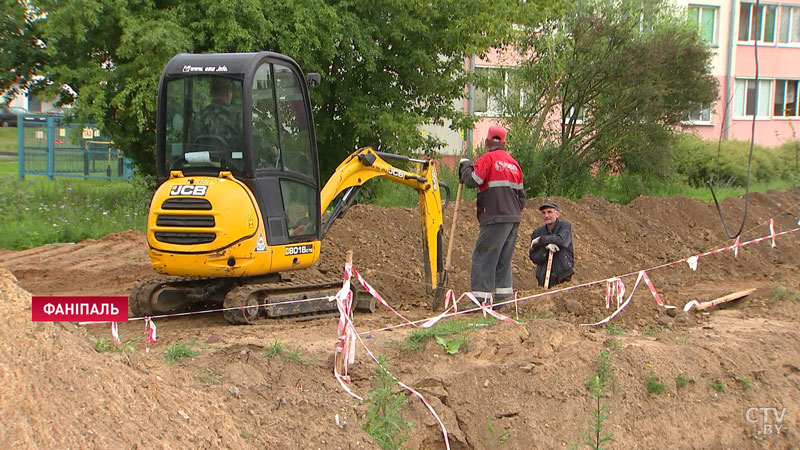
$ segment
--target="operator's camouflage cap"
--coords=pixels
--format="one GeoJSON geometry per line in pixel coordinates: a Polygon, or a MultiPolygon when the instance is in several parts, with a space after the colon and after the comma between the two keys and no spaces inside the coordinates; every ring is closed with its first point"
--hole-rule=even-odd
{"type": "Polygon", "coordinates": [[[554,210],[560,211],[560,208],[557,203],[551,201],[543,204],[538,208],[540,211],[549,208],[556,209],[554,210]]]}

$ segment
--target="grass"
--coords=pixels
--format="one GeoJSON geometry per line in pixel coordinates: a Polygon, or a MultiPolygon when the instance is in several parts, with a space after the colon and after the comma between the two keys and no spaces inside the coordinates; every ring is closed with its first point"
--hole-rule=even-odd
{"type": "Polygon", "coordinates": [[[755,386],[755,382],[751,380],[750,380],[746,377],[742,376],[740,377],[738,376],[734,378],[741,383],[744,390],[746,390],[750,388],[751,387],[755,386]]]}
{"type": "Polygon", "coordinates": [[[659,378],[651,372],[646,383],[646,387],[647,393],[651,395],[656,394],[663,394],[666,390],[665,386],[661,383],[659,378]]]}
{"type": "Polygon", "coordinates": [[[405,408],[406,394],[397,390],[398,384],[389,371],[383,355],[379,355],[378,359],[380,366],[376,371],[376,376],[374,380],[374,387],[369,390],[367,400],[367,411],[361,425],[362,429],[374,439],[376,444],[383,450],[389,450],[402,449],[404,441],[408,440],[412,424],[404,419],[402,415],[405,408]]]}
{"type": "Polygon", "coordinates": [[[772,304],[778,301],[789,301],[796,302],[800,301],[800,293],[795,290],[790,288],[786,288],[782,286],[778,286],[774,288],[768,301],[771,305],[772,304]]]}
{"type": "Polygon", "coordinates": [[[495,431],[491,420],[488,421],[488,427],[490,438],[494,448],[499,448],[508,443],[513,439],[514,435],[513,430],[511,429],[506,430],[498,435],[495,435],[495,431]]]}
{"type": "Polygon", "coordinates": [[[97,337],[91,335],[87,337],[93,344],[95,351],[102,353],[107,352],[135,353],[135,346],[138,341],[138,338],[120,342],[119,346],[115,346],[113,339],[97,337]]]}
{"type": "Polygon", "coordinates": [[[422,328],[414,330],[405,340],[405,349],[408,351],[415,351],[423,349],[428,340],[433,339],[438,343],[444,347],[449,354],[457,353],[460,348],[468,342],[463,333],[474,329],[480,327],[492,326],[497,320],[493,318],[479,318],[470,321],[458,320],[451,320],[439,323],[429,328],[422,328]]]}
{"type": "Polygon", "coordinates": [[[58,179],[50,181],[42,177],[19,180],[13,175],[0,176],[0,198],[5,199],[0,206],[0,248],[20,250],[52,243],[77,242],[87,238],[99,238],[114,232],[130,229],[145,230],[147,214],[152,193],[148,183],[142,180],[130,183],[121,181],[70,179],[58,179]]]}
{"type": "Polygon", "coordinates": [[[678,388],[682,388],[687,386],[691,383],[694,383],[694,380],[691,379],[681,374],[682,375],[678,375],[675,379],[676,385],[678,388]]]}
{"type": "Polygon", "coordinates": [[[196,344],[196,340],[191,340],[189,341],[176,343],[171,346],[165,351],[164,360],[172,364],[180,361],[188,357],[189,358],[197,356],[199,352],[193,348],[196,344]]]}
{"type": "Polygon", "coordinates": [[[193,378],[197,381],[209,384],[217,384],[221,383],[220,376],[221,378],[221,373],[214,369],[210,368],[206,368],[201,371],[193,378]]]}
{"type": "Polygon", "coordinates": [[[645,336],[652,336],[656,334],[659,328],[646,324],[644,327],[642,334],[645,336]]]}
{"type": "Polygon", "coordinates": [[[625,335],[625,333],[619,325],[613,324],[609,324],[604,327],[607,334],[611,336],[618,336],[625,335]]]}
{"type": "Polygon", "coordinates": [[[709,387],[719,392],[723,392],[726,388],[725,384],[718,380],[713,380],[715,381],[708,383],[709,387]]]}
{"type": "Polygon", "coordinates": [[[281,341],[275,340],[266,348],[263,354],[267,357],[280,356],[284,357],[287,360],[305,365],[308,363],[303,358],[299,346],[292,350],[287,350],[281,341]]]}
{"type": "Polygon", "coordinates": [[[18,131],[17,127],[0,127],[0,152],[18,152],[18,131]]]}

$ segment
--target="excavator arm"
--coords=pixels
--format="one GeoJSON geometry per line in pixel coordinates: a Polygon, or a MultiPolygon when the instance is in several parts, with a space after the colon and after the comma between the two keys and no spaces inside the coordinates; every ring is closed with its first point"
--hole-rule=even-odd
{"type": "Polygon", "coordinates": [[[339,165],[320,193],[321,209],[323,214],[340,193],[345,192],[331,212],[322,228],[322,238],[335,219],[344,215],[354,200],[358,191],[362,185],[372,178],[382,177],[408,186],[418,191],[421,226],[423,238],[423,257],[427,289],[429,293],[434,293],[437,287],[440,272],[444,269],[442,249],[443,219],[443,210],[449,200],[450,191],[448,185],[439,182],[435,161],[414,159],[405,156],[378,152],[369,147],[358,149],[339,165]],[[411,172],[399,169],[386,162],[387,159],[414,163],[418,172],[411,172]],[[444,203],[441,189],[445,190],[444,203]]]}

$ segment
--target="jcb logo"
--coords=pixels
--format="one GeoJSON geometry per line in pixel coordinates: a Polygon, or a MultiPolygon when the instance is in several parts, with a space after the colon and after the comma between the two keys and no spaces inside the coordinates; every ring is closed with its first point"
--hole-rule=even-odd
{"type": "Polygon", "coordinates": [[[172,196],[205,196],[208,186],[204,185],[174,185],[170,191],[169,195],[172,196]]]}

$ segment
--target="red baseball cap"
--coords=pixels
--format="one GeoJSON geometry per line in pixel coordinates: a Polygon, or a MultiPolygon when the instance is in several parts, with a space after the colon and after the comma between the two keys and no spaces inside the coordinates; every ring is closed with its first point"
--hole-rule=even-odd
{"type": "Polygon", "coordinates": [[[507,130],[503,126],[494,125],[489,128],[487,135],[487,141],[492,141],[496,142],[505,143],[506,141],[507,130]]]}

